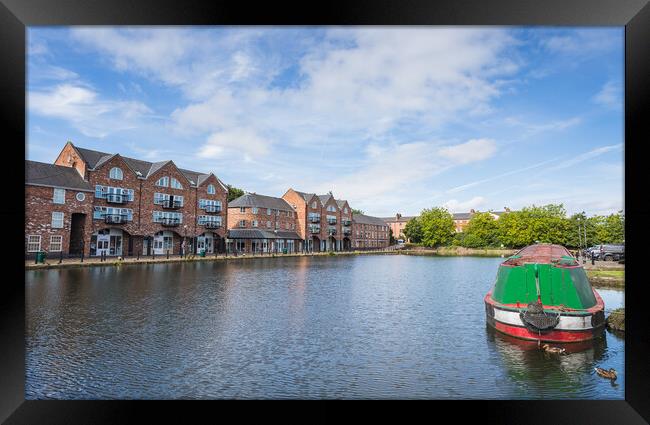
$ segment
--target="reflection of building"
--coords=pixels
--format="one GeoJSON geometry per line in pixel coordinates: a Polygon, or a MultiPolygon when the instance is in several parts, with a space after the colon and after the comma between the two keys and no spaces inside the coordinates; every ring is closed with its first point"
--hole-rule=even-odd
{"type": "Polygon", "coordinates": [[[296,230],[296,212],[284,199],[252,193],[248,193],[230,202],[228,206],[228,248],[230,252],[264,253],[301,252],[303,240],[296,230]]]}
{"type": "Polygon", "coordinates": [[[178,254],[184,245],[185,253],[205,249],[208,253],[223,251],[226,221],[227,189],[213,173],[206,174],[178,168],[171,160],[155,163],[77,147],[68,141],[53,164],[26,161],[26,250],[28,254],[40,251],[78,255],[83,251],[85,255],[121,255],[178,254]]]}

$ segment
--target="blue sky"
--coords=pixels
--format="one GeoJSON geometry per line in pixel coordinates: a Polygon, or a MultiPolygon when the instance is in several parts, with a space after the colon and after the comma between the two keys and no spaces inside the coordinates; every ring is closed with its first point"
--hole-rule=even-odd
{"type": "Polygon", "coordinates": [[[225,182],[252,192],[280,196],[288,189],[333,194],[372,215],[417,214],[424,208],[443,205],[451,211],[518,209],[532,204],[563,203],[569,213],[608,214],[623,209],[623,139],[624,27],[149,27],[29,27],[28,32],[28,122],[27,159],[52,163],[68,139],[78,146],[154,161],[172,159],[179,167],[215,173],[225,182]]]}

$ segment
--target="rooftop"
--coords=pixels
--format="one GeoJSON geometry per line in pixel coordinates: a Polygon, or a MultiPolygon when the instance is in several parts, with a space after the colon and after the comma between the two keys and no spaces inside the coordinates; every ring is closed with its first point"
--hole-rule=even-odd
{"type": "Polygon", "coordinates": [[[85,181],[75,168],[45,163],[27,160],[25,162],[25,183],[29,185],[56,187],[84,191],[94,191],[89,183],[85,181]]]}

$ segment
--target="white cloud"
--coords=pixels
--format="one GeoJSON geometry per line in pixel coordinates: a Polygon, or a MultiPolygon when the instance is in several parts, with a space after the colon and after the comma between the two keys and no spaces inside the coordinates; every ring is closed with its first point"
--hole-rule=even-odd
{"type": "Polygon", "coordinates": [[[35,114],[67,120],[73,126],[85,135],[92,137],[104,137],[113,132],[135,127],[139,118],[152,111],[142,102],[110,100],[100,98],[97,92],[87,87],[68,84],[61,84],[47,90],[33,91],[28,92],[28,108],[30,112],[35,114]]]}
{"type": "Polygon", "coordinates": [[[473,139],[465,143],[446,147],[440,149],[439,154],[444,157],[458,164],[463,164],[483,160],[492,157],[496,151],[496,144],[494,140],[486,139],[473,139]]]}
{"type": "Polygon", "coordinates": [[[263,156],[269,153],[270,144],[269,141],[259,136],[253,130],[242,128],[237,128],[211,134],[204,145],[198,150],[198,156],[202,158],[221,158],[227,155],[238,156],[245,159],[245,161],[250,162],[256,157],[263,156]]]}
{"type": "Polygon", "coordinates": [[[444,203],[443,202],[443,207],[447,208],[451,213],[458,212],[466,212],[472,209],[478,210],[482,206],[486,205],[486,199],[481,196],[477,196],[462,202],[455,199],[451,199],[444,203]]]}
{"type": "Polygon", "coordinates": [[[619,83],[612,81],[607,81],[601,89],[592,99],[596,103],[611,109],[618,109],[622,108],[623,104],[622,91],[621,86],[619,83]]]}

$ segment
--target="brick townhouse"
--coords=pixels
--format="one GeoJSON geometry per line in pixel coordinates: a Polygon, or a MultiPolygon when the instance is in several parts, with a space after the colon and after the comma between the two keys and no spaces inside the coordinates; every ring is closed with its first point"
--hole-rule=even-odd
{"type": "Polygon", "coordinates": [[[230,202],[228,206],[228,231],[227,248],[229,252],[250,253],[264,253],[301,252],[303,248],[303,240],[297,231],[297,215],[292,206],[283,199],[279,198],[251,193],[247,193],[230,202]]]}
{"type": "Polygon", "coordinates": [[[364,214],[353,214],[353,226],[354,248],[367,249],[379,249],[389,246],[389,226],[382,218],[369,216],[364,214]]]}
{"type": "MultiPolygon", "coordinates": [[[[52,251],[51,236],[62,236],[61,249],[64,254],[76,255],[82,253],[93,256],[157,255],[193,252],[204,250],[208,253],[224,251],[227,220],[227,187],[212,173],[207,174],[179,168],[171,160],[154,163],[113,154],[77,147],[68,141],[53,165],[26,160],[26,249],[28,254],[41,250],[52,251]]],[[[55,248],[60,247],[55,237],[55,248]]]]}
{"type": "Polygon", "coordinates": [[[317,195],[313,193],[300,192],[290,188],[282,197],[293,207],[297,214],[297,232],[304,241],[306,252],[332,251],[352,250],[352,211],[347,201],[335,199],[331,192],[324,195],[317,195]]]}

